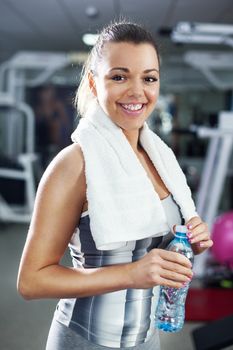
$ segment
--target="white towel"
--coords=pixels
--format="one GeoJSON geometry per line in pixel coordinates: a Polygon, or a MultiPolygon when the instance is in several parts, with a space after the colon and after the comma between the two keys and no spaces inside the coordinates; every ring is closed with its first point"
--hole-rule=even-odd
{"type": "MultiPolygon", "coordinates": [[[[142,239],[148,237],[165,235],[169,230],[165,214],[160,199],[153,186],[151,181],[121,129],[109,118],[96,103],[89,108],[85,117],[81,119],[76,129],[71,136],[73,141],[79,144],[84,155],[88,208],[90,220],[90,227],[97,249],[106,250],[115,249],[127,244],[127,241],[142,239]]],[[[167,188],[171,193],[181,210],[183,217],[187,221],[192,217],[197,215],[190,191],[183,173],[171,149],[144,123],[140,133],[140,143],[150,158],[167,188]]]]}

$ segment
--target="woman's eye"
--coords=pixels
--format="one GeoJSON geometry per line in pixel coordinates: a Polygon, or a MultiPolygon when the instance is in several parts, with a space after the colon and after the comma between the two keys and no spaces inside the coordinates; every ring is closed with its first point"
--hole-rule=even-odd
{"type": "Polygon", "coordinates": [[[151,83],[158,81],[158,78],[154,77],[147,77],[146,76],[145,81],[151,83]]]}
{"type": "Polygon", "coordinates": [[[120,75],[116,75],[111,78],[111,79],[115,81],[121,81],[125,80],[125,77],[124,77],[120,75]]]}

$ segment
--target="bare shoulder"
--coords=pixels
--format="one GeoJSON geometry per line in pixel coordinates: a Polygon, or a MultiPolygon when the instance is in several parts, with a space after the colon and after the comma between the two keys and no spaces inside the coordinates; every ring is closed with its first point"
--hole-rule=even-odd
{"type": "Polygon", "coordinates": [[[77,169],[79,173],[81,171],[84,169],[84,160],[80,145],[76,143],[75,143],[68,146],[66,147],[58,153],[49,165],[47,170],[50,171],[56,169],[63,170],[64,172],[69,171],[69,172],[73,170],[74,174],[77,174],[77,169]]]}
{"type": "Polygon", "coordinates": [[[85,200],[86,192],[86,182],[84,168],[84,160],[80,145],[76,144],[73,144],[61,150],[51,162],[45,171],[43,175],[38,188],[37,199],[39,199],[41,193],[46,194],[46,201],[51,197],[60,201],[67,198],[67,200],[74,201],[78,201],[80,208],[83,204],[85,200]]]}
{"type": "Polygon", "coordinates": [[[60,151],[51,162],[47,168],[42,178],[42,183],[45,181],[50,181],[52,178],[54,181],[59,180],[66,180],[68,181],[63,183],[65,187],[67,182],[74,183],[81,180],[85,177],[84,170],[84,160],[80,145],[76,143],[69,146],[60,151]]]}

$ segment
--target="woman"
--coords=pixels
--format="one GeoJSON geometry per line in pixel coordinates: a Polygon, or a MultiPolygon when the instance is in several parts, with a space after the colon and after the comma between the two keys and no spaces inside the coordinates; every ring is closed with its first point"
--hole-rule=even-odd
{"type": "Polygon", "coordinates": [[[184,177],[170,149],[154,134],[150,131],[145,123],[155,106],[159,93],[159,58],[157,48],[151,34],[137,24],[121,22],[109,25],[102,32],[88,59],[77,95],[78,110],[83,117],[72,137],[74,143],[59,153],[46,170],[39,186],[33,215],[19,271],[18,289],[25,299],[46,298],[61,298],[54,316],[47,343],[47,350],[124,348],[137,349],[159,349],[158,331],[154,329],[153,318],[157,302],[159,285],[179,288],[192,279],[191,263],[186,257],[163,249],[171,239],[173,226],[185,219],[193,249],[197,255],[212,245],[207,226],[197,215],[184,177]],[[74,264],[73,268],[63,267],[59,263],[69,243],[74,264]]]}

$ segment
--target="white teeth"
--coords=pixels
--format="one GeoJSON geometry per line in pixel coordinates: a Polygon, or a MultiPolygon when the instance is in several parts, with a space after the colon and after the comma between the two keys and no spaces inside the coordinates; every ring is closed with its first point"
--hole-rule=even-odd
{"type": "Polygon", "coordinates": [[[134,111],[139,110],[141,109],[143,105],[141,104],[122,104],[123,108],[134,111]]]}

